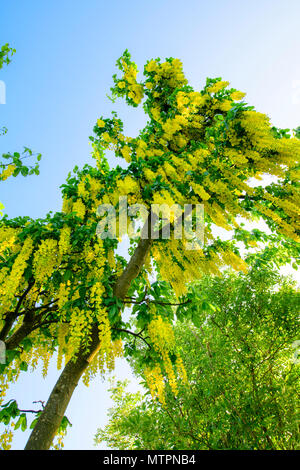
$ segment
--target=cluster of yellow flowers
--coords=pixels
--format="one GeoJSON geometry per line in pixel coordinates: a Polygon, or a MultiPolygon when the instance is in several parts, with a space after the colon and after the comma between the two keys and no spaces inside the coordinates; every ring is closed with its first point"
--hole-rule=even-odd
{"type": "MultiPolygon", "coordinates": [[[[171,238],[168,243],[160,244],[155,243],[152,248],[151,253],[159,267],[159,271],[163,278],[167,280],[172,286],[177,297],[179,298],[187,292],[188,283],[200,278],[204,274],[220,275],[220,268],[225,265],[233,266],[233,269],[245,271],[247,267],[246,263],[239,256],[234,253],[227,247],[218,247],[218,252],[212,251],[205,255],[199,244],[198,249],[188,250],[185,248],[188,240],[171,238]]],[[[207,228],[207,236],[209,232],[207,228]]]]}
{"type": "MultiPolygon", "coordinates": [[[[52,353],[49,348],[49,343],[42,338],[38,330],[34,330],[30,335],[30,339],[34,342],[34,347],[27,351],[23,350],[19,358],[14,361],[16,366],[19,362],[25,361],[29,366],[33,372],[41,362],[42,364],[42,375],[45,379],[46,375],[47,377],[48,369],[52,353]]],[[[52,328],[50,326],[50,331],[54,333],[55,327],[54,325],[52,328]]]]}
{"type": "Polygon", "coordinates": [[[40,245],[34,255],[33,266],[35,277],[37,283],[42,284],[47,278],[51,276],[55,267],[57,263],[58,245],[57,241],[52,239],[49,239],[41,241],[40,245]]]}
{"type": "Polygon", "coordinates": [[[10,364],[6,366],[5,373],[6,374],[0,374],[0,405],[2,404],[6,395],[6,393],[8,389],[11,384],[16,382],[20,375],[20,369],[15,365],[17,364],[13,363],[18,361],[18,359],[14,360],[10,364]]]}
{"type": "Polygon", "coordinates": [[[101,182],[99,181],[95,178],[88,174],[88,175],[82,177],[78,184],[78,196],[84,201],[88,201],[91,197],[92,201],[96,199],[98,193],[102,187],[101,182]]]}
{"type": "Polygon", "coordinates": [[[215,83],[207,88],[206,91],[209,93],[217,93],[225,88],[229,85],[229,82],[227,81],[219,81],[215,83]]]}
{"type": "Polygon", "coordinates": [[[139,104],[143,98],[144,94],[143,87],[141,84],[138,84],[136,79],[137,73],[137,68],[133,65],[129,65],[122,59],[122,67],[124,71],[124,74],[121,80],[117,84],[118,88],[122,91],[127,87],[128,91],[127,92],[128,97],[132,99],[135,104],[139,104]]]}
{"type": "Polygon", "coordinates": [[[183,126],[187,125],[187,119],[183,116],[179,114],[180,115],[177,115],[173,118],[169,118],[162,124],[162,128],[164,132],[163,137],[164,139],[169,140],[170,140],[175,133],[181,130],[183,126]]]}
{"type": "Polygon", "coordinates": [[[90,339],[89,335],[91,327],[92,315],[90,311],[85,309],[84,310],[76,307],[72,309],[70,320],[70,335],[69,342],[70,348],[74,357],[78,353],[80,346],[88,348],[88,343],[90,339]]]}
{"type": "Polygon", "coordinates": [[[210,198],[210,194],[207,192],[205,190],[201,185],[193,182],[192,181],[191,185],[195,193],[199,196],[202,201],[206,201],[210,198]]]}
{"type": "MultiPolygon", "coordinates": [[[[0,450],[10,450],[13,437],[13,433],[11,427],[6,427],[4,431],[0,436],[0,450]]],[[[15,423],[11,423],[12,428],[14,424],[15,423]]]]}
{"type": "MultiPolygon", "coordinates": [[[[181,116],[185,118],[185,125],[188,125],[188,117],[193,114],[200,110],[206,103],[209,98],[208,94],[202,94],[198,92],[188,92],[178,91],[176,98],[176,105],[179,115],[174,116],[181,116]]],[[[202,120],[200,116],[194,116],[194,119],[198,120],[198,124],[196,124],[196,127],[199,127],[199,125],[202,120]]]]}
{"type": "Polygon", "coordinates": [[[248,136],[251,140],[252,145],[255,145],[258,149],[263,150],[273,144],[274,139],[270,132],[270,121],[268,117],[264,114],[254,111],[247,111],[242,114],[241,120],[241,124],[247,133],[248,136]]]}
{"type": "Polygon", "coordinates": [[[0,180],[4,181],[5,180],[13,174],[16,168],[16,166],[11,164],[7,166],[8,167],[4,169],[0,175],[0,180]]]}
{"type": "Polygon", "coordinates": [[[188,83],[184,75],[182,68],[182,62],[178,59],[172,59],[172,60],[164,62],[161,65],[158,61],[152,60],[145,66],[145,71],[152,75],[155,83],[157,83],[163,80],[167,81],[168,86],[173,88],[180,87],[188,83]]]}
{"type": "Polygon", "coordinates": [[[162,373],[161,369],[159,365],[154,366],[156,367],[150,368],[146,367],[144,371],[144,376],[145,374],[146,381],[149,387],[150,392],[153,399],[158,399],[162,405],[165,405],[165,399],[164,390],[165,388],[164,377],[162,373]]]}
{"type": "Polygon", "coordinates": [[[52,445],[53,450],[61,450],[64,448],[64,444],[63,439],[65,438],[67,431],[68,430],[62,430],[58,432],[55,437],[55,441],[52,445]]]}
{"type": "MultiPolygon", "coordinates": [[[[1,316],[5,315],[15,295],[18,290],[24,271],[27,265],[27,262],[33,250],[33,244],[32,240],[29,236],[25,241],[21,250],[17,256],[12,267],[10,274],[6,277],[0,285],[0,296],[1,300],[0,313],[0,323],[1,321],[1,316]]],[[[3,273],[4,275],[8,272],[4,269],[3,273]]]]}
{"type": "Polygon", "coordinates": [[[59,243],[58,245],[59,249],[59,254],[62,256],[70,251],[70,242],[71,232],[71,228],[67,226],[65,226],[61,229],[59,243]]]}
{"type": "Polygon", "coordinates": [[[71,212],[72,208],[73,202],[71,198],[68,198],[64,197],[63,199],[62,212],[68,214],[71,212]]]}
{"type": "Polygon", "coordinates": [[[95,277],[96,281],[91,289],[90,298],[93,303],[97,322],[99,331],[99,338],[101,342],[100,350],[103,357],[106,353],[108,357],[111,347],[111,332],[110,325],[108,317],[107,310],[103,304],[102,301],[103,294],[105,289],[104,288],[102,280],[103,277],[104,267],[106,259],[104,251],[103,244],[102,240],[98,240],[98,243],[94,246],[95,260],[96,264],[93,270],[93,276],[95,277]]]}
{"type": "MultiPolygon", "coordinates": [[[[174,352],[175,348],[175,338],[172,326],[168,321],[163,320],[161,316],[155,315],[153,319],[148,326],[148,331],[149,337],[155,349],[160,355],[162,357],[164,369],[168,378],[168,382],[175,397],[178,393],[177,380],[170,357],[170,353],[174,352]]],[[[157,396],[161,403],[164,403],[163,390],[164,383],[161,377],[162,371],[159,365],[152,369],[146,368],[145,372],[145,376],[153,397],[157,396]]],[[[179,377],[183,382],[187,383],[187,376],[181,357],[177,354],[176,366],[179,377]]],[[[151,311],[154,310],[152,305],[151,311]]]]}
{"type": "Polygon", "coordinates": [[[115,358],[123,356],[123,346],[122,341],[120,338],[119,340],[111,341],[110,345],[111,346],[104,351],[102,347],[92,359],[90,363],[83,376],[83,382],[87,387],[91,380],[99,373],[104,374],[106,370],[111,371],[115,368],[115,358]]]}
{"type": "Polygon", "coordinates": [[[129,146],[125,145],[124,145],[121,150],[121,152],[125,160],[129,163],[131,160],[131,150],[129,146]]]}
{"type": "Polygon", "coordinates": [[[140,189],[138,184],[136,180],[134,180],[131,176],[127,175],[124,179],[118,178],[116,184],[116,186],[118,190],[120,196],[125,195],[127,195],[131,193],[134,194],[139,194],[140,189]]]}
{"type": "Polygon", "coordinates": [[[16,243],[17,241],[17,235],[19,231],[19,230],[14,228],[8,227],[3,227],[0,231],[0,256],[4,258],[6,250],[7,251],[12,252],[17,252],[20,247],[20,245],[16,243]]]}
{"type": "Polygon", "coordinates": [[[71,355],[70,354],[68,350],[68,345],[66,342],[66,338],[69,332],[69,325],[66,323],[59,322],[57,326],[57,340],[58,344],[57,361],[57,369],[60,370],[62,366],[63,357],[67,358],[71,355]]]}
{"type": "Polygon", "coordinates": [[[225,264],[232,266],[236,271],[241,271],[246,272],[248,267],[244,260],[242,259],[234,253],[229,249],[225,250],[222,250],[221,254],[225,264]]]}
{"type": "Polygon", "coordinates": [[[245,94],[244,92],[236,91],[232,93],[231,93],[230,97],[235,101],[240,101],[244,96],[245,98],[245,94]]]}
{"type": "Polygon", "coordinates": [[[84,203],[82,200],[83,199],[78,198],[73,204],[72,210],[79,218],[83,220],[85,216],[86,210],[84,203]]]}
{"type": "Polygon", "coordinates": [[[148,331],[150,339],[153,344],[155,349],[162,355],[166,352],[173,350],[175,343],[174,333],[171,324],[163,320],[161,316],[157,316],[148,324],[148,331]]]}
{"type": "Polygon", "coordinates": [[[188,384],[188,379],[185,367],[184,366],[182,359],[180,356],[177,356],[176,361],[176,368],[179,376],[184,384],[188,384]]]}

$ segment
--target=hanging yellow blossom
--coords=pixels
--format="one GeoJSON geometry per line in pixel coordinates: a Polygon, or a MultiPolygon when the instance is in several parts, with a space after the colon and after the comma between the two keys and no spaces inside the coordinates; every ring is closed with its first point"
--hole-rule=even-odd
{"type": "Polygon", "coordinates": [[[77,201],[73,203],[73,207],[72,210],[79,218],[83,220],[86,212],[86,209],[84,204],[82,200],[80,199],[77,200],[77,201]]]}
{"type": "Polygon", "coordinates": [[[36,281],[40,284],[45,280],[51,276],[55,267],[57,262],[58,246],[57,240],[49,239],[41,241],[40,245],[38,249],[34,255],[33,266],[36,281]]]}

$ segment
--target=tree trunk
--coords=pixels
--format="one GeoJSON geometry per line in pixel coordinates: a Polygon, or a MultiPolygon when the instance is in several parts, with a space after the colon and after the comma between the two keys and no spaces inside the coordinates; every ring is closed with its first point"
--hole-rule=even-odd
{"type": "Polygon", "coordinates": [[[67,407],[75,389],[82,375],[92,359],[97,352],[100,346],[100,342],[98,338],[98,328],[96,325],[92,334],[93,338],[88,355],[79,352],[75,360],[70,360],[66,365],[51,393],[46,405],[35,426],[26,445],[25,450],[45,450],[49,449],[64,416],[67,407]]]}
{"type": "Polygon", "coordinates": [[[17,348],[23,339],[24,339],[32,332],[33,328],[33,322],[30,322],[24,321],[24,323],[19,327],[17,331],[11,335],[11,336],[6,342],[6,349],[9,350],[17,348]]]}
{"type": "MultiPolygon", "coordinates": [[[[88,355],[83,352],[79,352],[75,361],[70,360],[65,367],[52,391],[45,407],[39,418],[37,423],[32,432],[26,445],[25,450],[45,450],[49,449],[60,425],[65,412],[74,391],[82,375],[101,345],[98,338],[98,325],[95,325],[92,332],[92,340],[88,355]]],[[[123,300],[127,293],[132,281],[139,273],[149,252],[151,245],[150,237],[146,239],[141,239],[127,266],[120,277],[116,282],[114,292],[116,296],[123,300]]],[[[148,223],[146,229],[148,232],[148,223]]]]}

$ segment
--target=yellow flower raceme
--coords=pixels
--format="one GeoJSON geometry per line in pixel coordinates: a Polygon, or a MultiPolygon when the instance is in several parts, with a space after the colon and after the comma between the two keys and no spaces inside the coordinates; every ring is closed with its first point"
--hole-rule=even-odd
{"type": "Polygon", "coordinates": [[[222,111],[226,112],[230,110],[232,106],[232,102],[229,100],[223,100],[225,101],[218,102],[216,106],[222,111]]]}
{"type": "Polygon", "coordinates": [[[118,190],[120,195],[126,195],[131,193],[136,194],[139,192],[139,186],[137,182],[131,177],[128,175],[123,179],[118,179],[116,183],[118,190]]]}
{"type": "Polygon", "coordinates": [[[62,212],[66,213],[67,214],[71,213],[72,211],[73,202],[72,199],[64,197],[63,199],[62,212]]]}
{"type": "Polygon", "coordinates": [[[71,232],[71,228],[67,226],[64,226],[61,230],[59,242],[59,251],[60,255],[61,255],[67,254],[71,247],[70,242],[71,232]]]}
{"type": "Polygon", "coordinates": [[[126,87],[126,83],[124,81],[120,81],[119,83],[118,81],[118,86],[121,90],[122,89],[126,87]]]}
{"type": "MultiPolygon", "coordinates": [[[[11,448],[12,443],[13,435],[12,429],[9,427],[8,426],[0,436],[0,450],[10,450],[11,448]]],[[[10,425],[12,426],[15,424],[13,423],[10,425]]]]}
{"type": "Polygon", "coordinates": [[[146,65],[145,70],[148,72],[153,72],[157,71],[157,70],[159,66],[157,62],[158,61],[152,60],[146,65]]]}
{"type": "Polygon", "coordinates": [[[203,201],[207,201],[210,197],[210,193],[209,195],[202,186],[196,183],[191,183],[191,185],[195,193],[199,195],[199,196],[203,201]]]}
{"type": "Polygon", "coordinates": [[[131,160],[131,150],[129,146],[125,145],[126,146],[122,147],[121,152],[124,158],[127,162],[130,162],[131,160]]]}
{"type": "Polygon", "coordinates": [[[214,84],[207,88],[207,92],[210,93],[216,93],[225,88],[229,85],[229,82],[227,81],[219,81],[215,83],[214,84]]]}
{"type": "Polygon", "coordinates": [[[144,372],[147,384],[148,384],[152,398],[155,399],[157,398],[163,406],[165,404],[165,400],[164,391],[165,387],[164,380],[161,370],[160,365],[159,367],[158,365],[151,369],[149,368],[145,368],[144,372]]]}
{"type": "Polygon", "coordinates": [[[230,94],[231,98],[235,101],[238,101],[242,99],[246,94],[242,92],[238,91],[236,91],[230,94]]]}
{"type": "Polygon", "coordinates": [[[0,175],[0,180],[4,181],[5,180],[13,174],[16,168],[16,166],[12,164],[9,164],[6,169],[4,169],[0,175]]]}
{"type": "Polygon", "coordinates": [[[170,358],[168,353],[165,353],[163,357],[164,362],[164,366],[168,379],[169,384],[174,395],[177,396],[178,392],[176,378],[170,358]]]}
{"type": "Polygon", "coordinates": [[[181,378],[184,384],[186,384],[188,383],[188,379],[186,371],[181,357],[179,356],[177,356],[176,361],[176,368],[180,378],[181,378]]]}
{"type": "Polygon", "coordinates": [[[146,82],[145,85],[147,89],[151,90],[153,87],[154,86],[152,82],[146,82]]]}
{"type": "Polygon", "coordinates": [[[86,212],[86,208],[82,200],[82,199],[79,198],[76,202],[73,203],[72,211],[75,212],[75,213],[79,218],[83,220],[86,212]]]}
{"type": "Polygon", "coordinates": [[[129,91],[128,96],[137,104],[139,104],[143,98],[144,94],[142,85],[136,83],[136,84],[129,85],[129,91]]]}
{"type": "Polygon", "coordinates": [[[99,119],[97,121],[97,126],[101,128],[105,127],[105,122],[103,120],[99,119]]]}
{"type": "Polygon", "coordinates": [[[148,326],[148,331],[150,339],[153,344],[155,349],[163,355],[167,352],[171,351],[175,345],[175,339],[173,330],[171,324],[163,320],[161,316],[158,316],[152,320],[148,326]]]}
{"type": "MultiPolygon", "coordinates": [[[[70,293],[70,286],[64,283],[61,283],[59,287],[58,294],[58,305],[59,311],[62,311],[63,308],[66,303],[69,299],[70,293]]],[[[62,313],[62,318],[64,318],[64,316],[62,313]]]]}
{"type": "Polygon", "coordinates": [[[49,239],[41,241],[37,251],[35,252],[33,262],[33,266],[35,278],[37,283],[41,284],[51,276],[57,263],[58,248],[58,244],[56,240],[49,239]]]}
{"type": "Polygon", "coordinates": [[[9,309],[11,303],[14,298],[15,294],[18,290],[22,277],[27,265],[27,262],[33,250],[33,240],[28,236],[23,245],[21,250],[17,256],[11,269],[11,271],[4,283],[4,285],[2,284],[0,288],[1,308],[0,312],[5,313],[7,309],[9,309]]]}
{"type": "Polygon", "coordinates": [[[4,256],[4,254],[7,250],[10,254],[12,252],[16,252],[20,247],[18,240],[17,235],[20,231],[20,230],[13,228],[3,226],[5,227],[1,227],[0,232],[0,256],[4,256]]]}

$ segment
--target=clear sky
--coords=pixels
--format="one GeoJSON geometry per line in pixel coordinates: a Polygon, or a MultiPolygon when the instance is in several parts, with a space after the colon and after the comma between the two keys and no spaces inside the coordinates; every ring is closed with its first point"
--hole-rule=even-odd
{"type": "MultiPolygon", "coordinates": [[[[192,86],[199,90],[204,84],[206,77],[221,77],[234,87],[247,93],[246,101],[268,115],[277,127],[294,128],[300,125],[300,0],[177,0],[128,1],[76,0],[15,0],[11,2],[0,0],[0,45],[9,42],[17,51],[11,64],[0,71],[0,79],[6,83],[6,105],[0,105],[0,128],[4,125],[8,128],[8,134],[0,139],[0,152],[20,151],[25,145],[43,154],[39,176],[11,178],[1,186],[0,199],[5,205],[5,211],[11,218],[22,214],[41,218],[49,211],[61,210],[60,186],[73,166],[92,162],[88,140],[95,122],[100,115],[109,116],[112,109],[118,111],[126,124],[125,129],[129,135],[136,135],[145,120],[141,110],[127,109],[121,101],[113,104],[106,97],[112,82],[112,74],[116,72],[115,62],[125,49],[129,50],[141,70],[147,59],[158,57],[178,57],[183,61],[185,73],[192,86]]],[[[98,426],[104,424],[109,403],[106,384],[97,379],[87,389],[81,385],[77,388],[67,413],[73,425],[65,441],[65,449],[93,449],[93,437],[98,426]]],[[[21,408],[32,407],[32,400],[46,400],[57,376],[54,365],[45,381],[36,374],[22,378],[12,389],[10,396],[17,397],[21,408]]],[[[17,433],[13,448],[23,448],[28,434],[17,433]]],[[[118,377],[129,375],[129,367],[122,360],[115,372],[118,377]]]]}

